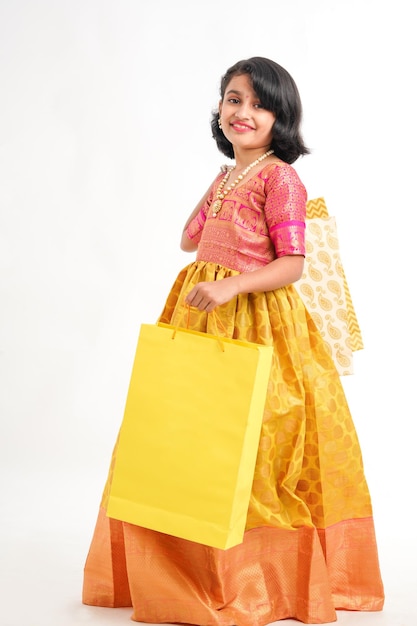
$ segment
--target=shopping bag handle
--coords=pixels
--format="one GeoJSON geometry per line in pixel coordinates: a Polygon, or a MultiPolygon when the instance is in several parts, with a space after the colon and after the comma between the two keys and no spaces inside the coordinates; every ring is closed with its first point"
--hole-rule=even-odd
{"type": "MultiPolygon", "coordinates": [[[[220,325],[223,332],[227,333],[226,329],[220,318],[214,309],[211,313],[208,313],[208,315],[212,314],[212,318],[213,318],[216,330],[215,336],[218,342],[222,352],[226,351],[218,329],[220,325]]],[[[190,315],[191,305],[187,304],[181,305],[187,309],[186,329],[189,329],[190,315]]],[[[179,327],[179,323],[174,328],[172,336],[172,339],[174,339],[176,335],[177,331],[179,327]]]]}

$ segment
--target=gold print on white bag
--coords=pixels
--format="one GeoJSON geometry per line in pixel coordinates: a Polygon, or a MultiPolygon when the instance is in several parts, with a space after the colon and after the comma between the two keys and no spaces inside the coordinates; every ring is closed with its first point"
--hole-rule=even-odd
{"type": "Polygon", "coordinates": [[[307,202],[306,243],[306,258],[305,269],[302,277],[296,286],[313,320],[320,332],[340,374],[345,375],[353,373],[353,365],[352,352],[363,348],[361,333],[351,299],[339,253],[339,246],[335,218],[329,217],[323,197],[307,202]]]}

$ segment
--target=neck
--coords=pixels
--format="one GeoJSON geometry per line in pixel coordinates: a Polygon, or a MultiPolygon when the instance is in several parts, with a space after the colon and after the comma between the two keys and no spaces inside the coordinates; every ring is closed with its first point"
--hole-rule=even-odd
{"type": "Polygon", "coordinates": [[[242,152],[235,152],[235,170],[243,170],[256,160],[264,155],[270,148],[266,146],[261,149],[250,150],[242,152]]]}

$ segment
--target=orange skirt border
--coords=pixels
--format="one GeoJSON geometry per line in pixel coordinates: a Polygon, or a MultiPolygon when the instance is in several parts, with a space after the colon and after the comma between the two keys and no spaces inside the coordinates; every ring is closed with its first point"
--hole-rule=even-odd
{"type": "Polygon", "coordinates": [[[373,521],[371,517],[344,521],[325,529],[305,527],[293,530],[263,527],[246,531],[243,543],[225,551],[209,547],[108,518],[101,507],[84,572],[83,599],[84,604],[106,607],[133,606],[133,621],[149,623],[184,623],[211,626],[263,626],[282,619],[292,618],[311,625],[337,621],[336,610],[378,611],[383,608],[384,596],[377,554],[373,521]]]}

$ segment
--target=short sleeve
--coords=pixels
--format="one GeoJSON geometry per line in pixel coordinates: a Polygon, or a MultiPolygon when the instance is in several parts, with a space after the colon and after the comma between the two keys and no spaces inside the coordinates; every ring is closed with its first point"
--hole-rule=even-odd
{"type": "Polygon", "coordinates": [[[198,244],[200,241],[203,229],[206,221],[208,210],[212,202],[216,186],[214,183],[206,201],[200,210],[195,217],[191,220],[186,229],[187,237],[195,243],[198,244]]]}
{"type": "Polygon", "coordinates": [[[198,244],[201,238],[202,231],[206,220],[207,212],[207,203],[206,203],[199,212],[190,222],[187,227],[186,232],[188,238],[197,244],[198,244]]]}
{"type": "Polygon", "coordinates": [[[265,188],[266,198],[264,210],[270,236],[276,251],[277,257],[289,255],[305,255],[305,228],[307,195],[306,190],[297,173],[291,165],[283,163],[265,168],[265,188]]]}

